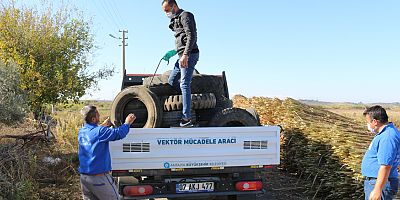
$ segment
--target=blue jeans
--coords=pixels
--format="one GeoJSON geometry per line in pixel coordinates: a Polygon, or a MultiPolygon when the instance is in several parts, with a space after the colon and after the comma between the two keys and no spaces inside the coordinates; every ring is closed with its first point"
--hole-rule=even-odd
{"type": "MultiPolygon", "coordinates": [[[[397,178],[391,178],[386,184],[382,190],[382,200],[392,200],[395,196],[398,190],[399,182],[397,178]]],[[[364,183],[365,200],[369,200],[369,196],[372,191],[373,190],[376,183],[376,179],[372,179],[370,180],[365,180],[364,183]]]]}
{"type": "Polygon", "coordinates": [[[183,118],[190,119],[191,117],[191,83],[193,72],[199,58],[199,53],[193,53],[189,55],[188,62],[188,67],[186,68],[181,68],[179,64],[179,58],[176,62],[174,68],[171,73],[169,77],[168,83],[172,86],[178,91],[182,93],[182,95],[183,111],[182,109],[183,118]]]}

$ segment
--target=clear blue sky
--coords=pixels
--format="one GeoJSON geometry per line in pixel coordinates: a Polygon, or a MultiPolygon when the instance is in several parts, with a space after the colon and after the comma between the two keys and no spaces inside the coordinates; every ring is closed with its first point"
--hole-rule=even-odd
{"type": "MultiPolygon", "coordinates": [[[[253,0],[249,1],[207,0],[178,0],[179,7],[195,14],[198,32],[198,43],[200,50],[200,60],[196,67],[201,73],[216,74],[226,71],[231,96],[241,94],[249,97],[256,96],[318,100],[323,101],[374,102],[399,102],[400,56],[400,1],[350,0],[253,0]]],[[[93,29],[98,49],[93,59],[93,66],[115,65],[118,73],[111,79],[99,82],[100,91],[94,92],[92,96],[85,96],[86,99],[105,99],[112,100],[119,91],[121,84],[121,49],[119,41],[108,36],[110,34],[120,36],[118,30],[128,29],[128,45],[126,52],[127,73],[153,73],[159,60],[166,51],[174,48],[174,35],[168,28],[169,20],[161,10],[161,0],[70,0],[89,17],[93,17],[93,29]]],[[[172,68],[172,63],[168,67],[164,62],[158,72],[162,72],[172,68]]]]}

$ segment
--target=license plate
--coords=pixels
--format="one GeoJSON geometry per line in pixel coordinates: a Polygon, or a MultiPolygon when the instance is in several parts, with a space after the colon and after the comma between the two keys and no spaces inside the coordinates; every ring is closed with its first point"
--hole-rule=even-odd
{"type": "Polygon", "coordinates": [[[176,184],[176,193],[188,193],[205,192],[210,192],[214,191],[214,182],[200,182],[198,183],[180,183],[176,184]]]}

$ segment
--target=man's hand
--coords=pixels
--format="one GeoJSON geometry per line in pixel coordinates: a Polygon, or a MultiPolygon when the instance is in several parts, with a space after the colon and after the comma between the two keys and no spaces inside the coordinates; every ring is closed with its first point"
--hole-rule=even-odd
{"type": "Polygon", "coordinates": [[[130,113],[126,118],[125,123],[130,125],[135,121],[136,117],[133,113],[130,113]]]}
{"type": "Polygon", "coordinates": [[[383,192],[378,189],[374,188],[370,194],[369,199],[370,200],[381,200],[381,192],[383,192]]]}
{"type": "Polygon", "coordinates": [[[107,119],[103,122],[99,125],[101,126],[110,127],[112,124],[109,117],[107,117],[107,119]]]}
{"type": "Polygon", "coordinates": [[[180,67],[183,68],[187,68],[188,66],[188,60],[189,56],[184,54],[180,59],[180,67]]]}

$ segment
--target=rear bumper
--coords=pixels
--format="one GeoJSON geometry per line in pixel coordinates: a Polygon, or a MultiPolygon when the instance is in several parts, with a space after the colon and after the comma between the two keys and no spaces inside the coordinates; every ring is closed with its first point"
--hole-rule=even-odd
{"type": "Polygon", "coordinates": [[[260,195],[265,194],[265,190],[260,190],[262,191],[252,191],[240,192],[236,191],[222,192],[217,192],[201,193],[197,193],[177,194],[167,194],[151,195],[139,197],[122,197],[123,200],[138,200],[142,199],[161,198],[173,198],[192,197],[203,197],[220,196],[239,195],[260,195]]]}

